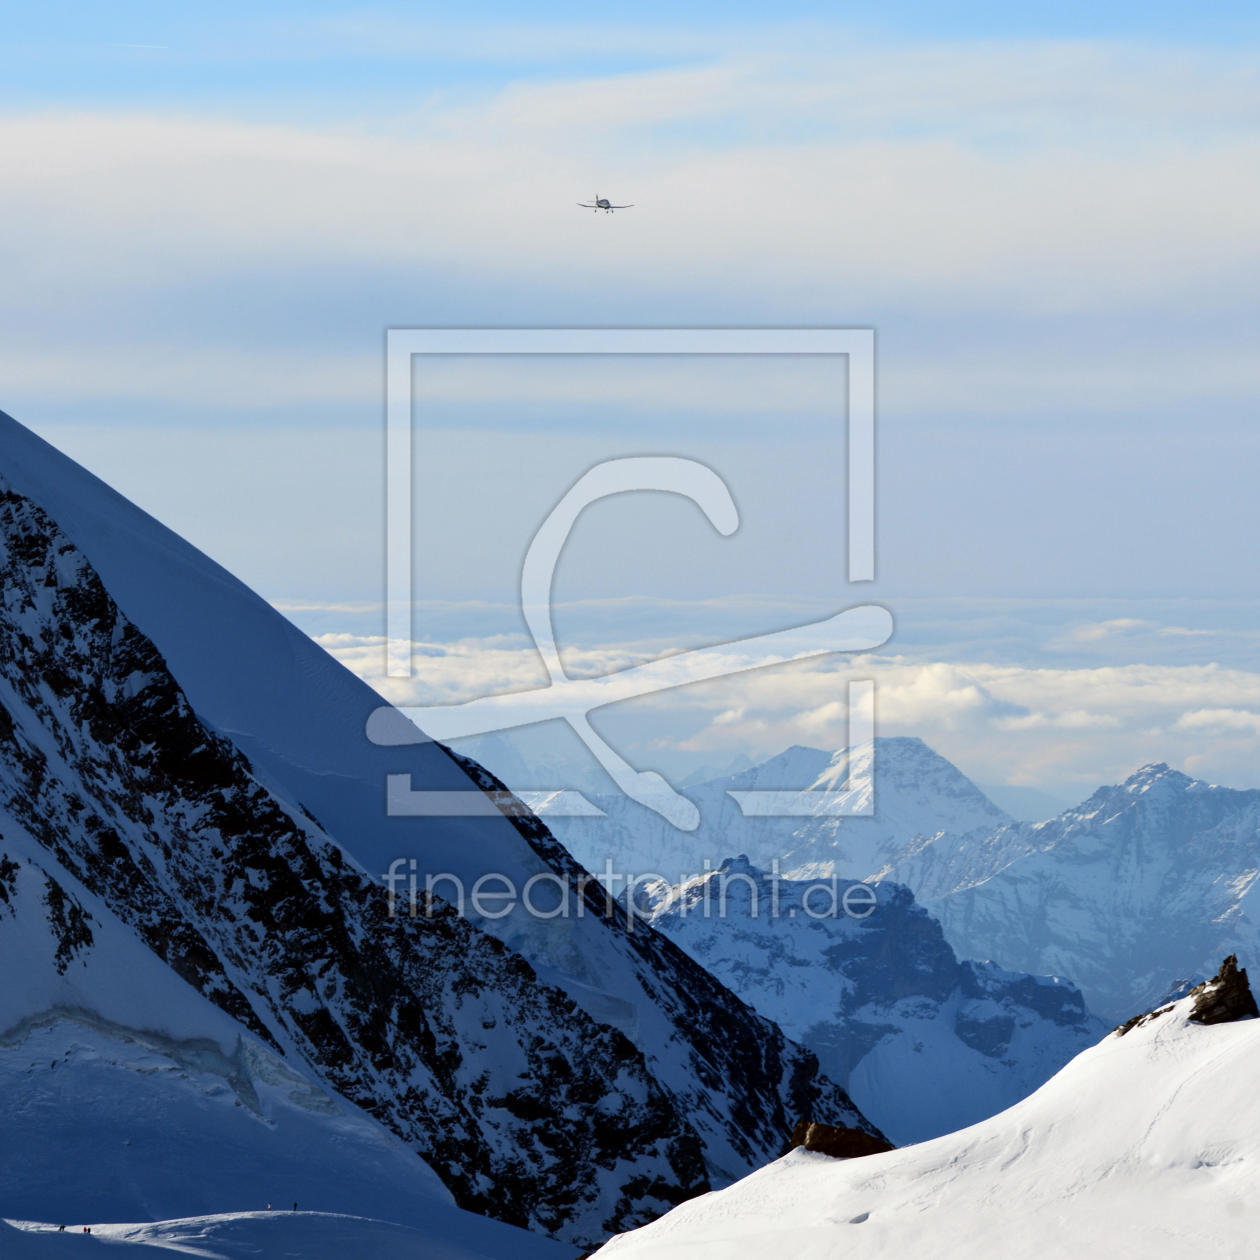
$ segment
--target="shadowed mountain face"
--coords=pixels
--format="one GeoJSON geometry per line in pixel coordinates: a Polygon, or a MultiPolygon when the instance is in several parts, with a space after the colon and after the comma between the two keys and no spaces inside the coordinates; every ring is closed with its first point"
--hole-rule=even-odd
{"type": "MultiPolygon", "coordinates": [[[[554,1234],[573,1224],[587,1237],[598,1236],[616,1217],[653,1212],[705,1186],[701,1146],[624,1034],[594,1022],[557,989],[541,984],[525,960],[442,905],[431,915],[389,917],[384,893],[309,818],[266,792],[238,751],[199,722],[151,645],[119,613],[90,569],[30,501],[0,489],[4,603],[0,642],[6,664],[0,714],[5,811],[60,868],[91,890],[175,973],[268,1045],[314,1065],[325,1083],[397,1132],[440,1173],[464,1206],[554,1234]]],[[[63,969],[93,943],[89,922],[75,898],[49,873],[44,901],[59,944],[54,963],[63,969]]]]}
{"type": "MultiPolygon", "coordinates": [[[[81,965],[104,918],[116,923],[162,965],[173,986],[191,985],[248,1039],[310,1070],[319,1081],[370,1114],[432,1164],[462,1205],[576,1241],[595,1239],[773,1157],[799,1113],[870,1128],[815,1062],[666,940],[580,887],[583,874],[538,822],[496,816],[450,820],[389,819],[382,808],[386,773],[410,771],[414,785],[477,791],[497,784],[437,745],[378,750],[362,733],[378,698],[224,572],[7,419],[0,416],[5,462],[0,491],[0,887],[19,897],[18,870],[38,873],[41,921],[55,942],[49,973],[81,965]],[[463,918],[438,898],[430,915],[390,917],[379,874],[399,855],[466,880],[497,870],[518,883],[542,872],[566,887],[582,911],[562,920],[463,918]]],[[[33,991],[30,1010],[5,1011],[30,1023],[42,999],[33,991]]]]}

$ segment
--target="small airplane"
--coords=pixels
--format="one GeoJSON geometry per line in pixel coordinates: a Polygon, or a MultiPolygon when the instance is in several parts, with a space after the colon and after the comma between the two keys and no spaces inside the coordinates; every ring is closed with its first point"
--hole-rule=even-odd
{"type": "Polygon", "coordinates": [[[626,205],[613,205],[608,198],[600,198],[597,193],[592,203],[576,203],[583,208],[590,208],[595,212],[602,210],[607,213],[611,213],[618,209],[632,208],[634,203],[630,203],[626,205]]]}

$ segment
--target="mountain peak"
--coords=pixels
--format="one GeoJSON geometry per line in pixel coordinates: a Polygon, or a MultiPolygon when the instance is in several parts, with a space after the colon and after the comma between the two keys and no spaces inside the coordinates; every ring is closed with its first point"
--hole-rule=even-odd
{"type": "Polygon", "coordinates": [[[942,759],[940,755],[921,738],[917,736],[876,736],[872,742],[877,750],[882,750],[894,752],[904,755],[928,756],[934,759],[942,759]]]}
{"type": "Polygon", "coordinates": [[[784,758],[798,759],[804,757],[812,757],[833,755],[826,750],[813,746],[794,743],[777,756],[784,758]]]}
{"type": "Polygon", "coordinates": [[[1144,765],[1131,775],[1120,785],[1123,790],[1134,795],[1146,792],[1160,784],[1169,788],[1184,790],[1197,781],[1180,771],[1172,769],[1167,763],[1158,762],[1144,765]]]}

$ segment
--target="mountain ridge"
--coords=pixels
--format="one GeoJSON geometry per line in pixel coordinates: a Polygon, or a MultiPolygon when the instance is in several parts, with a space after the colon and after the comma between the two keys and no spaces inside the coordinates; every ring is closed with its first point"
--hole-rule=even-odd
{"type": "Polygon", "coordinates": [[[333,1086],[428,1152],[465,1203],[580,1240],[605,1232],[615,1216],[661,1210],[670,1200],[739,1174],[777,1150],[799,1111],[817,1108],[848,1124],[867,1124],[841,1090],[818,1074],[816,1060],[755,1014],[670,943],[584,887],[585,876],[539,822],[492,812],[471,820],[391,819],[384,807],[386,775],[404,769],[427,788],[493,792],[488,775],[438,744],[377,748],[363,732],[380,699],[227,573],[6,417],[2,417],[5,602],[0,618],[7,649],[0,687],[7,721],[0,748],[10,819],[59,864],[79,872],[157,956],[260,1038],[308,1058],[333,1086]],[[388,918],[380,874],[393,858],[414,856],[421,872],[449,870],[471,884],[489,870],[517,879],[549,875],[582,901],[575,916],[554,925],[525,914],[461,917],[440,905],[433,916],[388,918]],[[571,1098],[580,1110],[558,1127],[542,1124],[571,1098]],[[588,1103],[606,1096],[624,1132],[588,1103]],[[523,1063],[525,1088],[510,1085],[505,1063],[523,1063]],[[527,1149],[539,1167],[527,1176],[511,1170],[527,1149]],[[133,622],[114,591],[137,606],[145,625],[133,622]],[[473,1069],[480,1057],[489,1074],[483,1084],[473,1069]],[[26,492],[42,491],[56,514],[26,492]]]}
{"type": "Polygon", "coordinates": [[[695,833],[680,832],[651,811],[617,794],[592,798],[605,817],[552,817],[548,800],[525,796],[582,865],[598,874],[609,861],[615,871],[635,875],[654,874],[673,882],[718,865],[724,858],[743,852],[759,865],[793,878],[840,876],[854,880],[877,874],[914,838],[1012,821],[969,778],[915,736],[880,737],[871,742],[830,752],[798,744],[753,767],[686,789],[700,810],[701,824],[695,833]],[[809,814],[802,816],[745,816],[731,792],[802,792],[809,814]]]}
{"type": "Polygon", "coordinates": [[[1119,784],[1101,786],[1081,804],[1037,824],[1013,823],[990,832],[935,837],[907,851],[882,874],[909,883],[943,924],[953,944],[966,952],[999,954],[1009,966],[1067,975],[1081,986],[1091,1007],[1108,1018],[1119,1018],[1127,1008],[1146,1008],[1164,996],[1168,975],[1204,974],[1221,955],[1251,953],[1260,942],[1260,790],[1228,788],[1198,780],[1159,761],[1141,767],[1119,784]]]}

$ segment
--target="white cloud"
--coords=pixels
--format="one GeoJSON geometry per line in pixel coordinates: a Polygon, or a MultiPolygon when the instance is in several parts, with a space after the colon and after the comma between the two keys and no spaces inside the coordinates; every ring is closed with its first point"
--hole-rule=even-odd
{"type": "MultiPolygon", "coordinates": [[[[923,661],[877,655],[790,662],[716,681],[693,684],[606,710],[609,729],[620,730],[628,748],[700,755],[717,762],[742,752],[766,758],[795,743],[837,748],[847,741],[846,681],[851,678],[875,678],[878,730],[884,734],[918,734],[981,781],[1021,783],[1084,795],[1100,782],[1120,780],[1146,761],[1167,761],[1237,786],[1255,785],[1254,738],[1260,731],[1260,672],[1216,666],[1134,665],[1065,669],[923,661]]],[[[534,650],[506,640],[419,644],[414,680],[383,680],[383,639],[337,634],[319,641],[395,703],[444,703],[544,686],[546,679],[534,650]]],[[[645,645],[627,644],[573,652],[573,667],[588,673],[611,672],[644,658],[645,645]]],[[[734,644],[728,651],[732,670],[749,663],[734,644]]]]}
{"type": "MultiPolygon", "coordinates": [[[[1260,371],[1229,339],[1228,311],[1250,302],[1260,264],[1260,113],[1254,68],[1233,51],[1133,50],[1105,44],[871,46],[833,29],[807,44],[728,45],[704,63],[584,79],[517,81],[470,102],[432,101],[409,116],[305,126],[165,113],[68,111],[0,114],[1,186],[12,253],[10,287],[23,295],[21,316],[6,329],[9,388],[186,398],[207,387],[213,399],[376,396],[378,317],[355,346],[295,354],[279,345],[312,320],[310,284],[368,285],[391,273],[403,289],[455,283],[535,292],[587,312],[593,289],[611,321],[648,303],[663,316],[700,294],[714,312],[746,311],[787,322],[900,310],[952,323],[969,312],[1096,320],[1117,311],[1129,318],[1127,345],[1085,328],[970,351],[919,349],[887,376],[889,404],[1006,413],[1076,404],[1134,409],[1155,401],[1254,394],[1260,371]],[[253,324],[232,344],[232,320],[175,344],[169,314],[146,329],[114,329],[182,296],[191,313],[225,282],[241,313],[257,294],[276,310],[268,333],[253,324]],[[1181,334],[1176,373],[1161,372],[1139,330],[1169,341],[1168,311],[1189,302],[1223,317],[1196,345],[1181,334]],[[581,215],[571,203],[596,189],[640,203],[616,220],[581,215]]],[[[408,319],[391,297],[378,316],[408,319]]]]}
{"type": "Polygon", "coordinates": [[[1066,637],[1079,642],[1094,642],[1135,630],[1151,628],[1152,623],[1142,619],[1132,618],[1113,618],[1101,621],[1081,623],[1071,629],[1066,637]]]}
{"type": "Polygon", "coordinates": [[[1198,732],[1243,732],[1260,736],[1260,713],[1236,708],[1204,708],[1183,713],[1177,720],[1176,726],[1181,729],[1198,732]]]}

